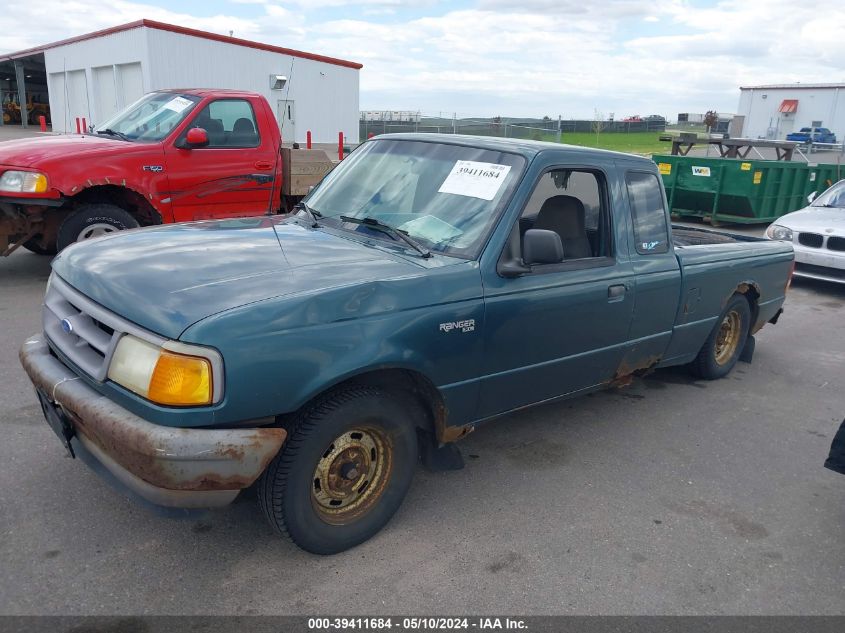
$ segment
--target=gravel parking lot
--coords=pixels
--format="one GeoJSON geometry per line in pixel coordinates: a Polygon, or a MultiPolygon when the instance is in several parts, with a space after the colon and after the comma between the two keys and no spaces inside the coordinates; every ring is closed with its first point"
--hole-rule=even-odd
{"type": "Polygon", "coordinates": [[[179,521],[155,515],[116,494],[85,466],[68,458],[45,422],[17,359],[19,343],[40,328],[39,307],[49,269],[48,259],[25,252],[0,261],[0,310],[1,448],[0,474],[0,614],[377,614],[382,613],[775,614],[845,614],[845,477],[821,468],[834,433],[845,412],[845,288],[796,281],[779,324],[760,332],[754,364],[740,364],[731,376],[718,382],[695,382],[682,370],[662,370],[628,388],[528,410],[483,427],[461,443],[467,465],[463,471],[433,474],[420,469],[406,503],[386,529],[365,545],[331,558],[308,555],[275,535],[260,515],[254,495],[245,493],[233,507],[179,521]]]}

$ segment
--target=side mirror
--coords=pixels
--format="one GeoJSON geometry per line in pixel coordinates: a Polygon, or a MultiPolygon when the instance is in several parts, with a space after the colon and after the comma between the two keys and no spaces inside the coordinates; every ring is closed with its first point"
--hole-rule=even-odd
{"type": "Polygon", "coordinates": [[[179,147],[183,149],[193,149],[207,146],[209,142],[208,132],[204,129],[199,127],[195,127],[188,130],[183,142],[179,144],[179,147]]]}
{"type": "Polygon", "coordinates": [[[538,229],[530,229],[525,232],[522,249],[523,257],[523,261],[526,265],[541,264],[550,264],[563,262],[564,256],[564,251],[560,235],[554,231],[538,229]]]}
{"type": "Polygon", "coordinates": [[[812,203],[816,198],[818,194],[818,192],[814,191],[807,196],[807,201],[808,203],[812,203]]]}

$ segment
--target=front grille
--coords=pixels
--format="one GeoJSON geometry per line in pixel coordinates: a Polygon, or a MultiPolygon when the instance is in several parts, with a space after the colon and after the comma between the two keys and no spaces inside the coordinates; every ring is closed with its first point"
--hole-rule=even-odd
{"type": "Polygon", "coordinates": [[[799,243],[805,246],[810,247],[817,248],[821,248],[824,238],[822,235],[814,233],[799,233],[798,239],[799,243]]]}
{"type": "Polygon", "coordinates": [[[814,274],[831,278],[845,279],[845,269],[841,269],[831,268],[796,262],[795,265],[795,271],[798,273],[814,274]]]}
{"type": "MultiPolygon", "coordinates": [[[[140,329],[81,294],[54,274],[48,291],[45,297],[42,318],[44,331],[52,346],[88,375],[99,381],[105,380],[112,355],[119,339],[125,333],[130,332],[136,335],[141,334],[140,329]]],[[[142,335],[143,338],[150,338],[149,334],[142,335]]]]}
{"type": "Polygon", "coordinates": [[[828,238],[827,246],[829,250],[840,251],[845,251],[845,238],[841,237],[834,236],[828,238]]]}

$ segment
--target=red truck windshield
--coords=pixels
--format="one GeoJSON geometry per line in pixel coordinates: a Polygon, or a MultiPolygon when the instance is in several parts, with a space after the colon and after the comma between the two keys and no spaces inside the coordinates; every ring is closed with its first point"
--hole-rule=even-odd
{"type": "Polygon", "coordinates": [[[197,96],[163,92],[146,95],[96,128],[95,132],[100,135],[120,137],[124,140],[153,142],[161,140],[179,125],[200,100],[197,96]]]}

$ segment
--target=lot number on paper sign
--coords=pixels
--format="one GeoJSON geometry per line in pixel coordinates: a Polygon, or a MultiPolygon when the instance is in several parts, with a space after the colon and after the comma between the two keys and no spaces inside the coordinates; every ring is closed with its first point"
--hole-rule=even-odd
{"type": "Polygon", "coordinates": [[[490,201],[495,197],[503,184],[511,168],[510,166],[472,161],[459,160],[455,165],[439,189],[439,193],[447,193],[477,198],[490,201]]]}
{"type": "Polygon", "coordinates": [[[177,113],[180,113],[192,104],[192,101],[179,96],[175,97],[164,105],[164,108],[171,110],[177,113]]]}

